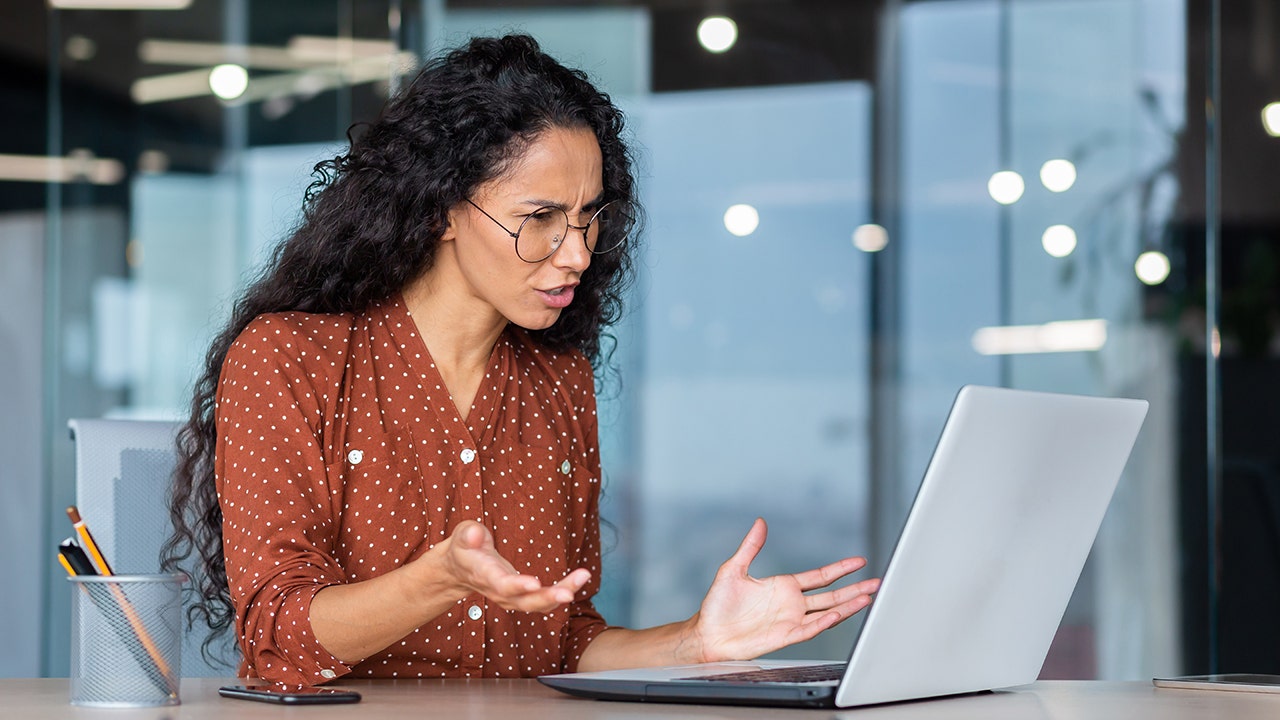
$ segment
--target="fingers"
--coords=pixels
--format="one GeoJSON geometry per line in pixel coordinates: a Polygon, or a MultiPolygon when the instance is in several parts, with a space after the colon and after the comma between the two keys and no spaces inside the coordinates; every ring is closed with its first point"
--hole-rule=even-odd
{"type": "Polygon", "coordinates": [[[845,576],[863,568],[866,564],[866,559],[859,557],[852,557],[843,559],[819,568],[795,574],[792,576],[804,591],[825,587],[845,576]]]}
{"type": "Polygon", "coordinates": [[[483,594],[504,609],[528,612],[549,612],[559,606],[572,602],[577,593],[590,580],[590,572],[584,569],[577,569],[560,581],[550,586],[544,586],[534,577],[525,575],[511,576],[501,579],[492,590],[483,594]]]}
{"type": "Polygon", "coordinates": [[[828,610],[809,614],[804,621],[793,629],[787,641],[790,644],[806,641],[835,626],[872,604],[872,597],[868,594],[859,594],[849,600],[836,605],[828,610]]]}
{"type": "Polygon", "coordinates": [[[856,599],[860,596],[868,596],[878,591],[880,584],[880,579],[869,579],[827,592],[804,596],[806,608],[806,612],[810,613],[829,609],[856,599]]]}

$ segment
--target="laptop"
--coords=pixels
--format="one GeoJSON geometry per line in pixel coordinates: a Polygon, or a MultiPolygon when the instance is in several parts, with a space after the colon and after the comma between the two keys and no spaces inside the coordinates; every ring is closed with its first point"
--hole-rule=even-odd
{"type": "MultiPolygon", "coordinates": [[[[571,695],[612,700],[802,707],[848,707],[971,693],[1035,682],[1147,411],[1147,401],[1090,397],[965,385],[957,395],[873,603],[845,663],[766,660],[543,676],[540,682],[571,695]],[[798,672],[809,675],[798,681],[769,677],[798,672]]],[[[853,549],[831,548],[833,559],[853,549]]]]}

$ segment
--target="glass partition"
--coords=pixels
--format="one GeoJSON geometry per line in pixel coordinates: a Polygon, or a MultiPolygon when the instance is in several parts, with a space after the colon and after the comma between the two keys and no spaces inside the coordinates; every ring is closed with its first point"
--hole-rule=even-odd
{"type": "MultiPolygon", "coordinates": [[[[1008,0],[727,2],[718,6],[737,23],[734,36],[698,35],[703,12],[671,3],[580,5],[426,0],[305,1],[208,0],[165,11],[27,8],[49,25],[47,149],[69,168],[37,206],[5,212],[6,258],[39,270],[0,273],[11,309],[0,330],[41,334],[40,350],[11,361],[24,392],[12,395],[39,424],[23,466],[39,480],[7,487],[41,508],[39,518],[14,521],[41,544],[23,553],[23,572],[41,572],[43,592],[17,598],[11,617],[40,617],[36,674],[66,674],[68,592],[45,551],[67,534],[62,510],[75,494],[66,420],[73,417],[182,418],[203,352],[247,278],[296,221],[313,164],[342,150],[348,125],[371,117],[427,55],[481,33],[527,30],[553,55],[588,72],[627,111],[648,222],[639,278],[600,387],[606,555],[600,608],[613,624],[644,625],[686,618],[756,515],[770,520],[770,541],[753,571],[759,574],[806,568],[848,553],[865,553],[883,569],[957,388],[968,383],[1148,399],[1152,410],[1044,668],[1044,678],[1136,679],[1209,669],[1209,536],[1218,399],[1212,392],[1216,282],[1213,205],[1203,179],[1217,166],[1203,116],[1211,3],[1173,0],[1008,0]],[[16,324],[33,308],[43,322],[16,324]]],[[[1259,202],[1237,285],[1263,294],[1234,318],[1276,318],[1270,212],[1259,202]]],[[[861,618],[783,655],[841,659],[861,618]]],[[[1235,465],[1247,497],[1269,498],[1270,459],[1262,449],[1235,465]]]]}

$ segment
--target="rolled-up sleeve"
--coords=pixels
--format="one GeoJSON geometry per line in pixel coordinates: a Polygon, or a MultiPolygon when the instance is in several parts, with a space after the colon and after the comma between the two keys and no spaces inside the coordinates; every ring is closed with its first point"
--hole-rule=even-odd
{"type": "Polygon", "coordinates": [[[348,580],[333,554],[336,534],[334,504],[340,501],[341,490],[329,487],[320,434],[324,423],[322,383],[301,368],[306,341],[293,326],[277,317],[263,316],[254,321],[233,344],[224,363],[217,398],[217,445],[215,463],[218,497],[223,516],[223,542],[230,593],[235,607],[237,636],[245,659],[244,673],[277,682],[315,684],[346,674],[351,669],[329,653],[315,638],[310,623],[310,605],[317,591],[348,580]]]}

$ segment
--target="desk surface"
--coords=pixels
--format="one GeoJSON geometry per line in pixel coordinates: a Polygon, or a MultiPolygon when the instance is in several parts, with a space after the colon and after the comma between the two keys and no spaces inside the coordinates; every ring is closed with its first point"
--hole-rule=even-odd
{"type": "Polygon", "coordinates": [[[0,679],[0,718],[44,719],[55,718],[129,720],[189,720],[223,718],[355,718],[374,720],[385,718],[531,718],[631,720],[637,718],[775,718],[786,715],[801,718],[844,718],[848,720],[945,720],[967,718],[990,720],[1061,720],[1068,718],[1143,720],[1175,720],[1197,718],[1273,718],[1280,714],[1280,695],[1215,691],[1156,689],[1150,683],[1044,682],[995,693],[846,710],[788,710],[729,707],[602,702],[568,697],[529,680],[348,681],[337,685],[358,690],[364,696],[360,704],[296,708],[221,698],[216,689],[235,680],[193,677],[182,681],[180,706],[131,710],[85,708],[69,706],[67,679],[0,679]]]}

